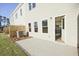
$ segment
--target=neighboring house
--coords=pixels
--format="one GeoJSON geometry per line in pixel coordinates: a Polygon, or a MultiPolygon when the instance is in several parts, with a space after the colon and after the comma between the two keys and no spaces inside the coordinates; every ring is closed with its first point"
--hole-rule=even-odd
{"type": "Polygon", "coordinates": [[[21,3],[23,4],[18,4],[17,8],[14,10],[10,16],[10,22],[11,24],[9,25],[25,25],[26,17],[26,7],[25,9],[26,5],[26,4],[21,3]]]}
{"type": "Polygon", "coordinates": [[[75,3],[70,3],[72,4],[68,3],[25,3],[23,4],[18,4],[18,5],[14,11],[12,13],[10,17],[11,22],[10,20],[11,25],[25,25],[26,27],[26,32],[29,32],[29,36],[35,37],[37,38],[46,40],[51,41],[58,44],[64,44],[76,47],[78,46],[79,42],[78,38],[79,36],[78,32],[79,32],[78,26],[79,22],[78,24],[79,16],[79,4],[75,3]]]}

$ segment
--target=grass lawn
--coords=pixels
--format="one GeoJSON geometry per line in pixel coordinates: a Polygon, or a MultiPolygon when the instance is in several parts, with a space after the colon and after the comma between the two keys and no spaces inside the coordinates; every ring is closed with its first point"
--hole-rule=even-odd
{"type": "Polygon", "coordinates": [[[28,55],[24,53],[24,51],[19,48],[16,44],[17,43],[13,43],[10,39],[11,38],[9,38],[4,34],[0,33],[0,56],[24,56],[28,55]]]}

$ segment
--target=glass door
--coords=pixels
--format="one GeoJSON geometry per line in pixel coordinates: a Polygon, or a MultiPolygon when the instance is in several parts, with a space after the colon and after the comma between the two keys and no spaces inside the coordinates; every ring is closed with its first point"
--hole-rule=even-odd
{"type": "Polygon", "coordinates": [[[55,17],[55,40],[58,41],[62,41],[62,30],[64,27],[64,16],[58,16],[60,17],[55,17]]]}

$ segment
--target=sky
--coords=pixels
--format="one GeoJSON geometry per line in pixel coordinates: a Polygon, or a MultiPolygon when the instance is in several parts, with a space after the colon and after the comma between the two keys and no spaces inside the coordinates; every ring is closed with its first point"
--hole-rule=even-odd
{"type": "Polygon", "coordinates": [[[12,12],[16,7],[18,3],[0,3],[0,16],[2,16],[9,17],[12,12]]]}

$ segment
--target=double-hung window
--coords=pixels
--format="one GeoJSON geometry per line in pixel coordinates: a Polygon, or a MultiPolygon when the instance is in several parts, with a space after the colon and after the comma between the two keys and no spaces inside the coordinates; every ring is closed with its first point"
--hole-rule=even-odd
{"type": "Polygon", "coordinates": [[[48,33],[48,25],[47,20],[43,20],[42,23],[42,32],[44,33],[48,33]]]}
{"type": "Polygon", "coordinates": [[[32,3],[33,8],[35,8],[36,7],[36,3],[32,3]]]}
{"type": "Polygon", "coordinates": [[[17,12],[15,15],[15,16],[17,20],[17,12]]]}
{"type": "Polygon", "coordinates": [[[20,14],[22,17],[22,9],[20,9],[20,14]]]}
{"type": "Polygon", "coordinates": [[[38,23],[36,22],[34,22],[34,32],[38,32],[38,23]]]}
{"type": "Polygon", "coordinates": [[[31,23],[28,24],[29,28],[29,32],[31,32],[31,23]]]}
{"type": "Polygon", "coordinates": [[[36,3],[31,3],[27,4],[29,5],[29,10],[31,10],[36,7],[36,3]]]}

